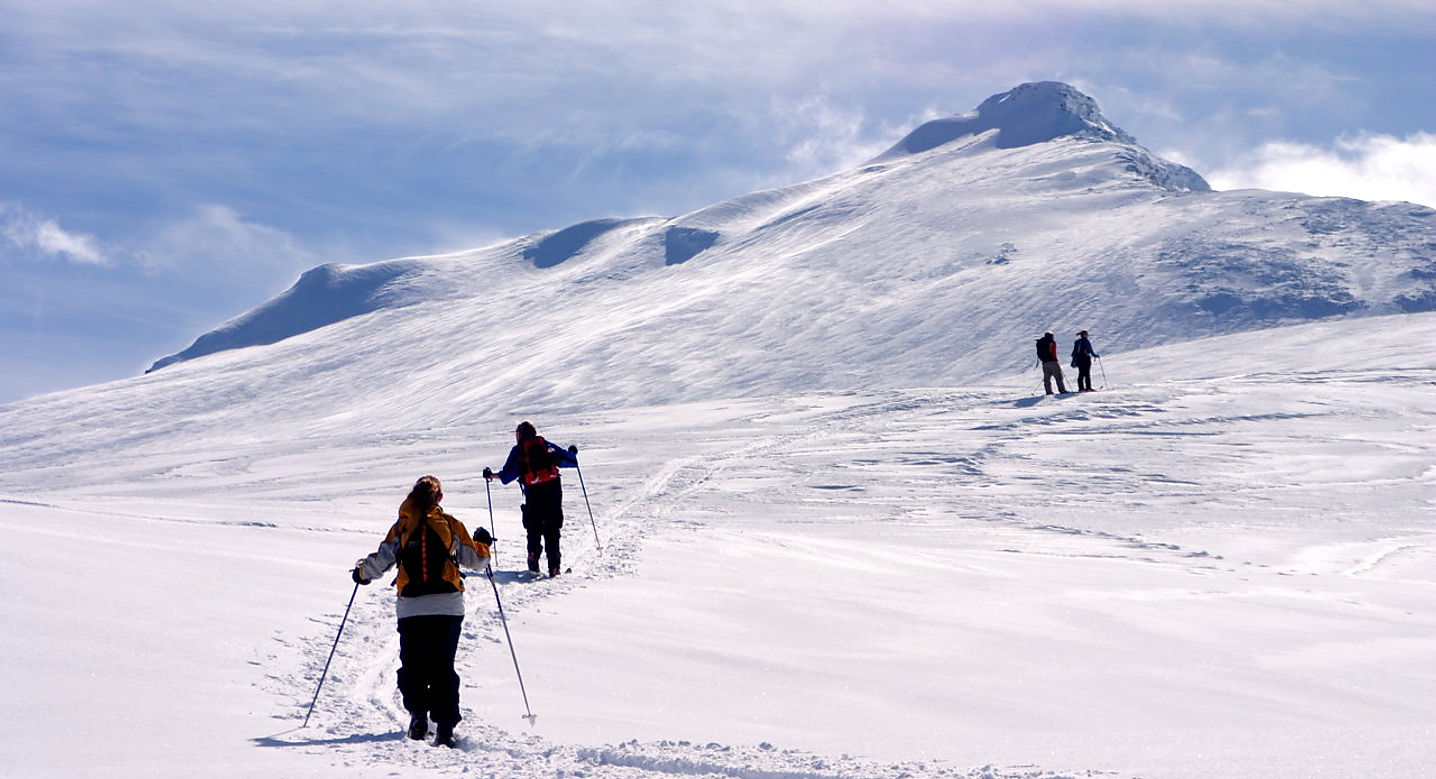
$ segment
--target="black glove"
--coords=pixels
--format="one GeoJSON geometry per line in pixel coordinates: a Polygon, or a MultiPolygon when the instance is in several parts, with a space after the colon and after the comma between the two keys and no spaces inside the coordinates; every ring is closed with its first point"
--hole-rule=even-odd
{"type": "Polygon", "coordinates": [[[487,545],[492,545],[495,540],[486,528],[479,527],[473,535],[473,539],[477,542],[487,545]]]}
{"type": "Polygon", "coordinates": [[[578,447],[575,445],[570,445],[568,448],[568,452],[572,455],[577,455],[578,451],[578,447]]]}
{"type": "Polygon", "coordinates": [[[369,579],[363,578],[360,567],[356,566],[351,572],[351,578],[356,584],[363,585],[368,585],[371,580],[369,579]]]}
{"type": "Polygon", "coordinates": [[[493,471],[488,467],[484,467],[482,475],[486,480],[490,480],[494,477],[493,471]]]}

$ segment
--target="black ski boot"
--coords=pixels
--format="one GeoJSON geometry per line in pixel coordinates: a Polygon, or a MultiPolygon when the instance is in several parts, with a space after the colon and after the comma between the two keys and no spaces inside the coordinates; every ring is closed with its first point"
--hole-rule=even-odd
{"type": "Polygon", "coordinates": [[[411,721],[407,733],[408,738],[412,740],[423,740],[427,736],[428,724],[426,715],[422,714],[411,715],[411,721]]]}
{"type": "Polygon", "coordinates": [[[434,746],[445,746],[451,748],[456,748],[457,742],[454,733],[454,725],[441,723],[436,726],[436,733],[434,742],[434,746]]]}

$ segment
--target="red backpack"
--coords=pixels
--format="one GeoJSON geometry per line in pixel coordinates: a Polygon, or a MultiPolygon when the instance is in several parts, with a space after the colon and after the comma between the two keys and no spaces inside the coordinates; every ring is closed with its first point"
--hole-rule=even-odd
{"type": "Polygon", "coordinates": [[[522,442],[521,448],[524,464],[524,471],[521,478],[526,486],[545,483],[559,478],[559,470],[546,441],[539,435],[522,442]]]}

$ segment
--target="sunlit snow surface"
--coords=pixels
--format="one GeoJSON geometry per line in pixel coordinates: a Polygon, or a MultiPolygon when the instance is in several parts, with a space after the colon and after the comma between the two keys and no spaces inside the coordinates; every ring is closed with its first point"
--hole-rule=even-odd
{"type": "Polygon", "coordinates": [[[579,444],[601,555],[576,473],[566,477],[568,577],[522,582],[516,488],[492,491],[499,555],[496,577],[536,722],[529,725],[488,580],[471,577],[464,641],[462,748],[454,752],[402,739],[391,589],[360,588],[309,728],[299,728],[352,589],[346,568],[378,543],[408,485],[425,472],[445,479],[448,509],[472,526],[490,524],[481,467],[499,465],[524,409],[472,411],[450,393],[439,410],[403,412],[405,392],[437,405],[444,392],[405,383],[404,360],[366,386],[336,381],[328,406],[265,389],[266,382],[322,382],[331,364],[281,361],[270,374],[224,370],[225,362],[0,407],[0,526],[7,541],[0,606],[3,776],[664,777],[1420,777],[1436,766],[1436,315],[1418,314],[1258,332],[1141,351],[1105,352],[1096,394],[1039,399],[1036,371],[978,385],[794,394],[545,414],[532,420],[556,442],[579,444]]]}

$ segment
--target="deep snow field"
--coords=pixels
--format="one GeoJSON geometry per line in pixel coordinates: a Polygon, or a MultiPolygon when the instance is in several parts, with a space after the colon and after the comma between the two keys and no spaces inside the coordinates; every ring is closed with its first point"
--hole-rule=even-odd
{"type": "Polygon", "coordinates": [[[380,432],[357,421],[352,432],[296,433],[282,393],[242,400],[250,418],[192,415],[156,436],[139,412],[111,416],[104,388],[67,394],[65,407],[101,421],[91,437],[47,444],[43,414],[11,412],[0,478],[0,525],[10,551],[0,568],[1,774],[6,777],[728,777],[736,779],[835,779],[839,777],[1421,777],[1436,774],[1436,314],[1318,323],[1104,356],[1097,393],[1040,399],[1036,371],[981,385],[807,394],[583,412],[493,414],[487,424],[380,432]],[[413,479],[430,472],[445,480],[447,508],[471,527],[490,524],[482,467],[501,465],[514,423],[528,416],[555,442],[579,444],[593,525],[576,474],[566,474],[566,577],[523,582],[517,487],[493,488],[497,583],[533,713],[530,724],[488,580],[471,577],[460,667],[465,718],[458,751],[403,740],[391,588],[360,587],[309,727],[300,727],[351,592],[348,567],[376,546],[413,479]]]}

